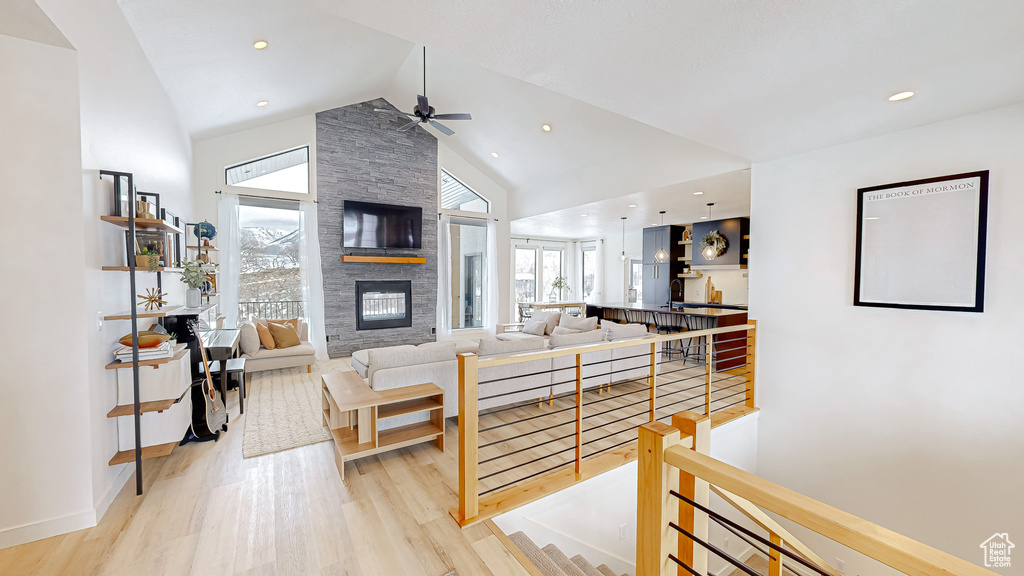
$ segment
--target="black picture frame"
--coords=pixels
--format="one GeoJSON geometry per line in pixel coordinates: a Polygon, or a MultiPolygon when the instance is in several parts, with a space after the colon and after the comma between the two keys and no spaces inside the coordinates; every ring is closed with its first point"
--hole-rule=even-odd
{"type": "Polygon", "coordinates": [[[858,189],[854,289],[854,306],[982,313],[984,306],[989,171],[985,170],[895,183],[858,189]]]}
{"type": "Polygon", "coordinates": [[[116,176],[113,178],[112,201],[112,216],[118,217],[131,215],[135,212],[130,204],[130,178],[126,176],[116,176]]]}
{"type": "MultiPolygon", "coordinates": [[[[179,267],[181,263],[181,234],[168,234],[167,239],[169,262],[168,266],[175,267],[179,267]]],[[[160,216],[161,220],[170,225],[178,228],[181,221],[181,219],[166,209],[160,209],[160,216]]]]}

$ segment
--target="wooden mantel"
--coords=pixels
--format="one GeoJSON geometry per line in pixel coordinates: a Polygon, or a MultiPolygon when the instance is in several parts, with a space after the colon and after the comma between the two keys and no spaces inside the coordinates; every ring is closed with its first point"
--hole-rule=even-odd
{"type": "Polygon", "coordinates": [[[398,264],[426,264],[426,257],[402,256],[368,256],[342,255],[341,258],[342,263],[375,263],[398,264]]]}

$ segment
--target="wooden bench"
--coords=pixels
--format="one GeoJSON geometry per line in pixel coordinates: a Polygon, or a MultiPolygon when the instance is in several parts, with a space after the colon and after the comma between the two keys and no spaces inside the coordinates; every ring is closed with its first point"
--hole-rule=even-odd
{"type": "Polygon", "coordinates": [[[335,445],[335,462],[340,475],[344,480],[344,462],[359,458],[432,440],[439,450],[444,451],[444,394],[442,389],[432,383],[427,383],[377,392],[371,389],[356,372],[336,372],[322,375],[322,392],[323,422],[331,431],[335,445]],[[378,423],[387,419],[422,412],[429,412],[430,420],[378,431],[378,423]]]}

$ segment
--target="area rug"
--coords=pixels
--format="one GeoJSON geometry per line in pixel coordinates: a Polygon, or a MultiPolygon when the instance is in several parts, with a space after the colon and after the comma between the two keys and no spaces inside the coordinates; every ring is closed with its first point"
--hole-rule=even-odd
{"type": "Polygon", "coordinates": [[[242,450],[244,459],[331,440],[330,430],[322,425],[321,376],[317,369],[311,375],[303,367],[257,372],[252,375],[249,393],[246,403],[245,424],[242,450]]]}

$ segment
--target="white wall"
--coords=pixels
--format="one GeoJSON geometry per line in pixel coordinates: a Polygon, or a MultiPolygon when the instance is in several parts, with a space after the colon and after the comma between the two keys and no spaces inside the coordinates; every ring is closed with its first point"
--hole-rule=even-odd
{"type": "MultiPolygon", "coordinates": [[[[1024,263],[1019,221],[1024,213],[1024,106],[1015,106],[753,166],[751,235],[757,240],[757,257],[751,259],[751,316],[759,321],[758,404],[762,408],[758,470],[762,476],[977,564],[982,560],[979,544],[997,531],[1024,536],[1024,499],[1019,488],[1024,472],[1024,390],[1016,363],[1024,342],[1024,309],[1020,302],[1024,263]],[[852,307],[857,188],[985,169],[991,171],[989,204],[986,302],[983,314],[852,307]]],[[[850,562],[848,573],[874,574],[873,570],[850,562]]],[[[822,554],[829,559],[843,553],[822,554]]]]}
{"type": "Polygon", "coordinates": [[[0,548],[88,526],[92,509],[89,438],[89,383],[85,373],[88,335],[80,320],[87,300],[81,289],[85,276],[82,215],[77,58],[75,51],[7,36],[0,36],[0,121],[0,170],[5,176],[4,209],[0,211],[0,245],[4,246],[3,280],[0,284],[0,314],[11,329],[0,331],[0,394],[4,400],[0,404],[0,472],[0,548]]]}
{"type": "MultiPolygon", "coordinates": [[[[182,216],[189,216],[191,143],[115,0],[99,0],[87,3],[39,0],[39,5],[77,52],[54,55],[52,49],[8,44],[2,55],[5,87],[16,87],[0,95],[8,114],[0,140],[12,165],[6,171],[18,198],[5,199],[3,234],[15,234],[5,245],[23,246],[31,238],[31,250],[10,251],[12,264],[26,257],[18,293],[2,300],[17,307],[4,317],[31,329],[30,348],[4,345],[4,385],[15,384],[19,392],[5,396],[5,405],[16,411],[18,418],[0,418],[0,432],[17,440],[12,454],[3,454],[3,476],[18,486],[0,491],[0,547],[94,525],[131,473],[132,465],[110,467],[106,463],[117,450],[117,424],[105,414],[115,405],[116,387],[113,371],[103,370],[116,340],[131,329],[127,322],[108,322],[97,331],[97,314],[127,310],[133,301],[125,273],[99,271],[102,265],[124,263],[123,231],[98,219],[111,209],[112,181],[98,178],[99,169],[133,172],[138,189],[161,194],[162,205],[182,216]],[[59,362],[55,362],[55,344],[36,327],[60,329],[59,362]],[[36,432],[25,434],[24,422],[37,422],[36,432]],[[6,369],[8,364],[26,367],[24,375],[6,369]],[[16,174],[27,174],[24,184],[16,174]]],[[[172,303],[183,300],[183,287],[171,277],[164,286],[172,303]]],[[[139,282],[138,291],[156,285],[151,277],[139,282]]]]}

